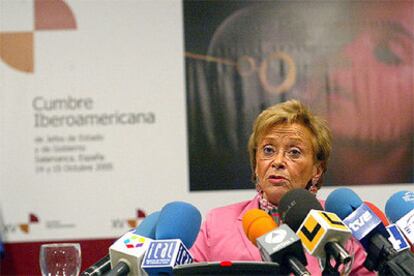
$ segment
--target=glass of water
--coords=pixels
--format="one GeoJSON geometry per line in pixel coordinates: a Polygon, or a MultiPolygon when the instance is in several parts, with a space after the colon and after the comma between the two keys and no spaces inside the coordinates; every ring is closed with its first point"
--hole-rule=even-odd
{"type": "Polygon", "coordinates": [[[76,243],[53,243],[49,244],[45,244],[41,245],[40,249],[40,253],[39,260],[41,272],[43,276],[78,276],[80,272],[81,264],[81,255],[80,244],[76,243]]]}

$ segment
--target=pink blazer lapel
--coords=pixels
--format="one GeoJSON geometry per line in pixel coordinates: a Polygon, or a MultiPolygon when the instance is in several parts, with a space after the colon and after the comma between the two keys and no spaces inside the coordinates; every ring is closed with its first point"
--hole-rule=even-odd
{"type": "Polygon", "coordinates": [[[245,233],[243,228],[242,221],[244,214],[249,210],[254,209],[259,207],[258,204],[258,196],[256,196],[241,212],[237,219],[238,228],[241,240],[242,240],[246,248],[249,252],[251,256],[254,260],[261,260],[260,252],[259,252],[258,248],[254,246],[252,242],[248,239],[245,233]]]}

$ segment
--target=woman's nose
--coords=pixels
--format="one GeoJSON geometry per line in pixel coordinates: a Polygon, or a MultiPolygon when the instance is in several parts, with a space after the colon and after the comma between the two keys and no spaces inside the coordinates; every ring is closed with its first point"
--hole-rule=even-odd
{"type": "Polygon", "coordinates": [[[286,166],[285,162],[285,158],[284,151],[283,153],[282,151],[275,155],[275,156],[272,163],[272,167],[278,169],[284,169],[286,166]]]}

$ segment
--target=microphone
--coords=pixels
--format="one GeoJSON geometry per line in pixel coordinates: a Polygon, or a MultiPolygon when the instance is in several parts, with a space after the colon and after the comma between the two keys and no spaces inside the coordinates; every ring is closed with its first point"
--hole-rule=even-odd
{"type": "Polygon", "coordinates": [[[400,230],[395,224],[390,224],[386,216],[377,206],[370,202],[366,201],[363,202],[380,218],[380,219],[386,228],[387,231],[389,235],[388,241],[393,245],[393,247],[397,252],[410,248],[409,244],[400,230]]]}
{"type": "Polygon", "coordinates": [[[306,268],[307,262],[300,239],[296,235],[287,225],[282,225],[275,229],[275,225],[277,226],[272,217],[262,210],[252,210],[244,215],[242,221],[244,230],[249,240],[259,248],[263,261],[275,262],[279,264],[281,269],[280,273],[285,274],[293,273],[295,275],[311,275],[309,271],[306,268]],[[272,229],[270,232],[267,230],[272,229]]]}
{"type": "Polygon", "coordinates": [[[188,203],[179,201],[175,201],[167,204],[162,208],[156,228],[155,235],[156,240],[165,239],[180,239],[187,248],[191,248],[196,239],[200,229],[201,223],[201,215],[198,209],[194,206],[188,203]]]}
{"type": "Polygon", "coordinates": [[[338,270],[340,265],[344,265],[344,269],[350,268],[352,258],[342,245],[353,235],[351,231],[341,220],[336,214],[323,211],[323,207],[313,194],[304,189],[294,189],[287,192],[280,200],[279,208],[282,218],[296,233],[301,240],[304,247],[309,254],[325,261],[325,265],[324,273],[339,274],[338,270]],[[335,267],[331,267],[331,257],[336,261],[335,267]]]}
{"type": "Polygon", "coordinates": [[[109,249],[110,262],[112,270],[104,275],[125,275],[129,274],[134,275],[146,275],[141,269],[140,266],[143,257],[148,247],[149,243],[154,237],[154,230],[160,215],[160,211],[153,213],[143,220],[137,229],[133,229],[125,234],[114,243],[109,249]]]}
{"type": "Polygon", "coordinates": [[[311,209],[319,210],[323,210],[323,209],[320,203],[313,194],[304,189],[294,189],[289,191],[281,198],[279,206],[279,210],[281,217],[282,221],[287,224],[296,232],[311,209]],[[290,215],[290,211],[294,213],[294,215],[290,215]],[[306,206],[308,208],[302,208],[302,206],[306,206]]]}
{"type": "Polygon", "coordinates": [[[109,254],[108,254],[96,262],[80,274],[82,275],[80,276],[99,276],[103,275],[111,269],[111,263],[109,254]]]}
{"type": "MultiPolygon", "coordinates": [[[[135,231],[136,234],[153,239],[155,238],[155,228],[160,212],[154,212],[145,218],[138,226],[135,231]]],[[[102,258],[88,268],[83,272],[82,271],[81,276],[98,276],[103,275],[108,272],[111,268],[111,262],[110,255],[108,254],[102,258]]]]}
{"type": "Polygon", "coordinates": [[[245,233],[249,240],[257,247],[256,239],[261,236],[265,234],[278,227],[277,223],[274,220],[269,214],[262,210],[258,209],[252,209],[247,211],[244,215],[242,219],[242,225],[245,233]]]}
{"type": "Polygon", "coordinates": [[[400,191],[393,194],[387,201],[385,207],[385,213],[392,223],[395,223],[398,227],[403,233],[412,246],[414,243],[414,192],[406,191],[400,191]]]}
{"type": "Polygon", "coordinates": [[[156,275],[163,274],[172,275],[174,266],[192,263],[193,259],[188,249],[193,245],[199,232],[201,224],[201,215],[198,209],[189,203],[177,201],[167,204],[162,208],[155,232],[156,240],[150,242],[147,250],[143,259],[141,268],[150,275],[156,275]]]}
{"type": "Polygon", "coordinates": [[[367,205],[362,202],[358,195],[348,188],[340,188],[333,191],[328,197],[325,204],[326,210],[336,213],[351,230],[355,238],[358,239],[368,254],[364,264],[366,268],[372,271],[378,271],[380,275],[413,275],[412,268],[414,265],[414,258],[408,250],[404,250],[400,252],[396,251],[388,240],[389,235],[383,223],[367,205]]]}

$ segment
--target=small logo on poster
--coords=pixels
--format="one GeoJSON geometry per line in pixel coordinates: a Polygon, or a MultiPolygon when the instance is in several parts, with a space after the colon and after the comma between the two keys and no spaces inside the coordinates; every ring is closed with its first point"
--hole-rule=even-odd
{"type": "MultiPolygon", "coordinates": [[[[41,0],[34,0],[33,11],[34,14],[33,19],[34,31],[30,30],[14,31],[0,30],[0,58],[7,64],[16,70],[28,73],[34,73],[34,35],[36,31],[50,31],[76,29],[76,22],[74,14],[68,5],[62,0],[47,1],[41,0]]],[[[1,4],[3,9],[7,9],[8,2],[12,6],[14,1],[3,1],[1,4]]]]}
{"type": "Polygon", "coordinates": [[[121,229],[125,228],[132,229],[136,228],[142,220],[146,217],[146,213],[145,211],[141,209],[137,209],[136,212],[136,216],[132,218],[119,218],[113,219],[111,220],[112,228],[115,229],[121,229]]]}
{"type": "Polygon", "coordinates": [[[40,223],[39,222],[39,218],[36,214],[30,213],[29,213],[28,217],[28,221],[23,223],[7,224],[4,227],[5,234],[6,233],[16,233],[16,231],[19,231],[25,234],[29,234],[31,229],[31,225],[40,223]]]}

